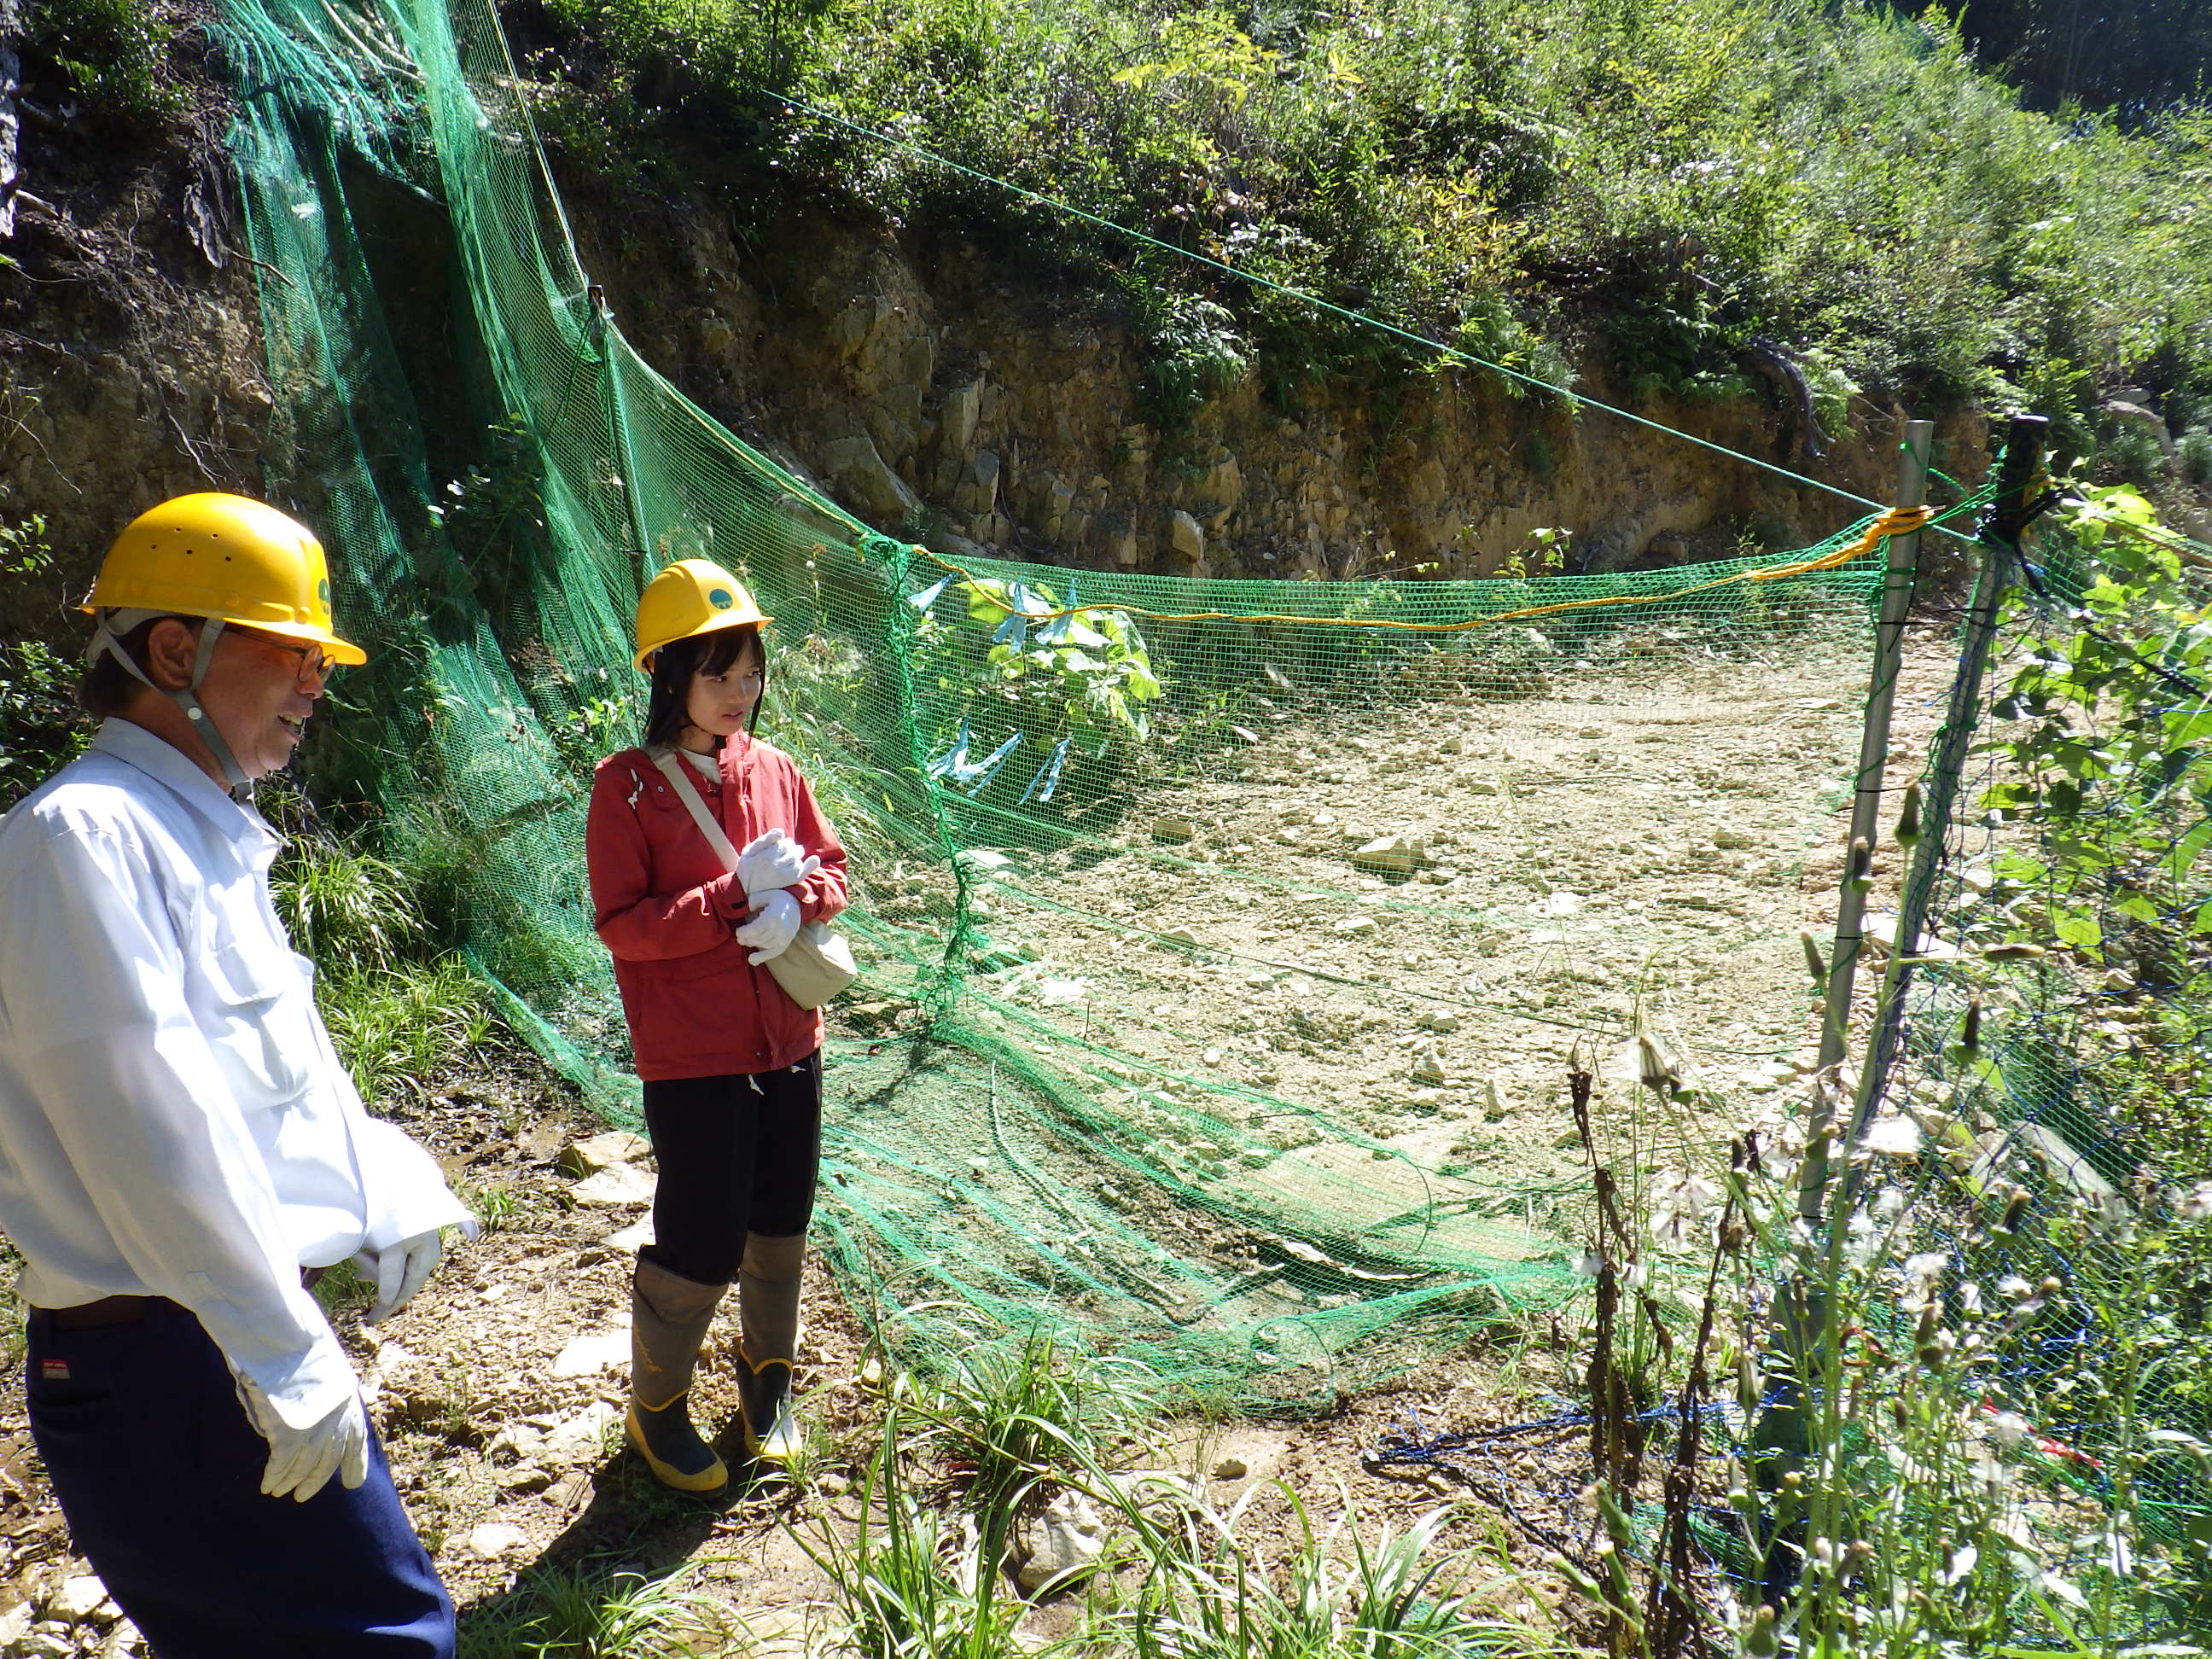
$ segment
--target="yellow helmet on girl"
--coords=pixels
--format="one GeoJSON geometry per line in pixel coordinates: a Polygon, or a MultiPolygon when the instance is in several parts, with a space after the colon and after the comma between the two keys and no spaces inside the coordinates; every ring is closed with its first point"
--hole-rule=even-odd
{"type": "Polygon", "coordinates": [[[774,619],[761,611],[747,588],[724,568],[707,560],[684,559],[668,565],[645,587],[636,606],[635,666],[650,672],[650,659],[659,649],[677,641],[724,629],[767,623],[774,619]]]}

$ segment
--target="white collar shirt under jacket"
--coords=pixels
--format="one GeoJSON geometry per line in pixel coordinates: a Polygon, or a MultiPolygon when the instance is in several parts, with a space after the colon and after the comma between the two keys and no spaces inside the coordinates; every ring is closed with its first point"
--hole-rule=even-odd
{"type": "Polygon", "coordinates": [[[195,1313],[230,1364],[295,1427],[319,1421],[354,1390],[353,1372],[300,1273],[466,1218],[433,1158],[399,1129],[368,1115],[314,1006],[312,964],[294,952],[271,901],[268,874],[282,838],[167,742],[124,720],[107,720],[89,750],[0,819],[0,1227],[26,1261],[19,1291],[35,1307],[66,1307],[121,1293],[164,1296],[195,1313]]]}

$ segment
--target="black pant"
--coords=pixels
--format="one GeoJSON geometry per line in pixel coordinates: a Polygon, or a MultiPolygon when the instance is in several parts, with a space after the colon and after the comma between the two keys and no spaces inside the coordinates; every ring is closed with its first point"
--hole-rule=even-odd
{"type": "Polygon", "coordinates": [[[40,1310],[29,1315],[27,1393],[31,1428],[76,1546],[157,1653],[175,1659],[452,1659],[456,1638],[453,1609],[397,1497],[381,1449],[373,1440],[367,1481],[349,1492],[336,1474],[307,1503],[259,1492],[270,1447],[250,1423],[221,1352],[188,1310],[159,1304],[143,1319],[87,1328],[63,1328],[40,1310]]]}
{"type": "Polygon", "coordinates": [[[794,1066],[768,1073],[645,1082],[644,1115],[659,1169],[653,1205],[655,1242],[641,1253],[683,1277],[702,1284],[726,1284],[736,1277],[749,1232],[780,1237],[805,1231],[811,1217],[818,1170],[821,1111],[821,1057],[818,1050],[794,1066]]]}

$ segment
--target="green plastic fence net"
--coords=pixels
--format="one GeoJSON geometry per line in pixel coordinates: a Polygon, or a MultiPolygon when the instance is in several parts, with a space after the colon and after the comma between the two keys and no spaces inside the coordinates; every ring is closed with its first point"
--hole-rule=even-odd
{"type": "MultiPolygon", "coordinates": [[[[472,957],[526,1032],[617,1121],[635,1111],[623,1029],[581,874],[582,810],[593,762],[635,739],[642,686],[628,665],[629,613],[642,581],[668,559],[701,555],[735,568],[776,617],[767,735],[797,755],[851,848],[863,985],[831,1020],[823,1238],[853,1300],[895,1346],[924,1356],[988,1324],[1047,1319],[1144,1358],[1220,1404],[1313,1407],[1458,1342],[1484,1317],[1560,1300],[1583,1180],[1558,1139],[1568,1054],[1609,1054],[1638,1019],[1668,1023],[1696,1063],[1752,1091],[1774,1089],[1804,1038],[1795,872],[1849,786],[1878,556],[1850,526],[1809,552],[1618,576],[1423,582],[1183,580],[945,556],[878,532],[708,419],[629,349],[580,267],[487,0],[230,0],[222,34],[242,100],[235,146],[269,343],[274,492],[327,532],[344,625],[374,656],[341,684],[324,784],[381,807],[394,848],[444,874],[472,957]]],[[[1608,1132],[1656,1157],[1658,1130],[1624,1115],[1608,1132]]]]}
{"type": "Polygon", "coordinates": [[[2212,1178],[2202,1132],[2212,1034],[2212,673],[2204,629],[2212,548],[2156,527],[2141,500],[2102,505],[2094,489],[2042,525],[1996,569],[2009,594],[1982,652],[1970,647],[1946,721],[1960,739],[1929,757],[1930,840],[1920,848],[1902,913],[1914,930],[1917,975],[1892,1011],[1899,1042],[1881,1093],[1929,1134],[1916,1194],[1940,1217],[1929,1242],[1944,1255],[1950,1288],[2036,1285],[2049,1294],[2025,1341],[1989,1370],[1988,1409],[2012,1409],[2033,1425],[2049,1470],[2081,1492],[2130,1510],[2146,1537],[2186,1565],[2171,1610],[2181,1628],[2200,1635],[2212,1618],[2212,1178]]]}

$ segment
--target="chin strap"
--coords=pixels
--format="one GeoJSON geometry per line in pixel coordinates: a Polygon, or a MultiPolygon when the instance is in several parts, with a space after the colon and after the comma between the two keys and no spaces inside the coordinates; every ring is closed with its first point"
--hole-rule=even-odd
{"type": "Polygon", "coordinates": [[[253,792],[253,781],[242,770],[212,718],[209,717],[195,693],[204,680],[225,625],[220,618],[203,618],[191,680],[184,690],[168,690],[158,685],[122,646],[122,637],[149,620],[175,614],[155,610],[107,609],[97,613],[95,629],[85,656],[88,665],[104,653],[113,658],[131,677],[174,702],[183,710],[195,732],[208,747],[222,774],[228,792],[235,800],[246,801],[253,792]]]}

